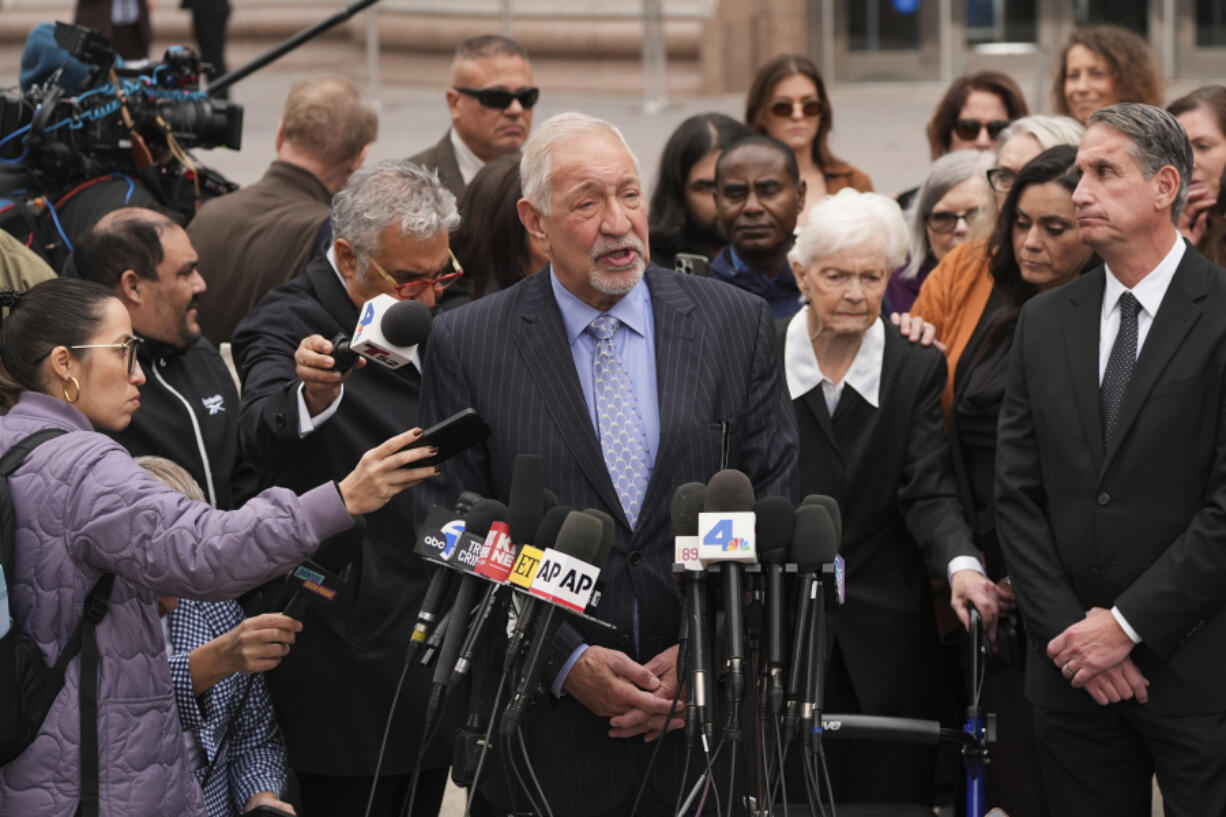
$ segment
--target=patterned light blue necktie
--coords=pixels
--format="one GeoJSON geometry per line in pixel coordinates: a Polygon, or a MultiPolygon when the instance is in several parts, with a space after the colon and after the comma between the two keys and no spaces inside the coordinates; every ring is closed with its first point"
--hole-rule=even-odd
{"type": "Polygon", "coordinates": [[[592,320],[587,329],[597,340],[593,364],[594,398],[596,402],[598,433],[605,463],[631,528],[635,526],[643,501],[649,476],[647,436],[630,378],[614,347],[613,338],[621,323],[617,318],[603,314],[592,320]]]}

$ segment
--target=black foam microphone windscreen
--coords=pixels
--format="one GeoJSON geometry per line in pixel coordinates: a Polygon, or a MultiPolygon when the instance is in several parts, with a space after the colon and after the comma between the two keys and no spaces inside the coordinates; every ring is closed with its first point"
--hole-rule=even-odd
{"type": "Polygon", "coordinates": [[[465,531],[483,539],[488,533],[491,526],[494,522],[506,520],[508,508],[504,504],[496,500],[488,499],[482,499],[474,502],[465,517],[465,531]]]}
{"type": "Polygon", "coordinates": [[[517,545],[534,544],[530,540],[542,520],[544,513],[544,463],[541,456],[533,454],[519,454],[514,461],[508,506],[507,523],[511,541],[517,545]]]}
{"type": "Polygon", "coordinates": [[[402,300],[388,307],[381,320],[380,327],[384,336],[389,343],[399,347],[410,347],[426,340],[432,328],[432,317],[429,308],[416,300],[402,300]]]}
{"type": "Polygon", "coordinates": [[[841,513],[838,503],[834,498],[827,495],[817,494],[811,494],[802,499],[802,506],[816,505],[826,508],[834,526],[836,552],[841,549],[842,542],[843,528],[841,513]]]}
{"type": "Polygon", "coordinates": [[[832,562],[837,554],[837,535],[834,523],[826,507],[822,504],[808,504],[797,508],[795,514],[795,525],[790,560],[798,565],[801,572],[810,572],[820,570],[821,565],[832,562]]]}
{"type": "Polygon", "coordinates": [[[709,512],[752,512],[755,502],[753,485],[748,476],[738,470],[726,469],[715,474],[707,484],[704,511],[709,512]]]}
{"type": "Polygon", "coordinates": [[[760,562],[776,564],[786,562],[794,534],[795,522],[795,510],[787,499],[777,496],[768,496],[757,501],[754,506],[756,544],[760,562]]]}
{"type": "Polygon", "coordinates": [[[706,485],[696,482],[682,484],[676,489],[671,504],[670,509],[673,532],[675,537],[690,536],[697,536],[698,530],[698,514],[704,510],[705,502],[706,485]]]}
{"type": "Polygon", "coordinates": [[[595,561],[590,563],[603,567],[611,551],[615,533],[615,523],[610,515],[598,509],[590,508],[584,510],[584,513],[597,519],[601,522],[601,537],[595,561]]]}
{"type": "Polygon", "coordinates": [[[531,542],[534,547],[542,550],[553,547],[557,539],[558,534],[563,523],[568,514],[575,509],[569,506],[561,505],[556,505],[547,511],[543,517],[531,542]]]}

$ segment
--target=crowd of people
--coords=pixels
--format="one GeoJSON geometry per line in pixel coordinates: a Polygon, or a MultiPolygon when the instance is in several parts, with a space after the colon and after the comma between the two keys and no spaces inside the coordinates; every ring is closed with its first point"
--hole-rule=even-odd
{"type": "MultiPolygon", "coordinates": [[[[454,507],[462,491],[507,500],[517,454],[538,454],[561,505],[602,510],[615,524],[599,613],[616,631],[575,620],[559,629],[524,740],[553,813],[579,817],[673,814],[685,745],[669,706],[678,687],[678,605],[669,503],[676,487],[734,467],[750,477],[758,497],[828,494],[841,509],[847,597],[831,624],[825,707],[832,711],[961,721],[942,621],[980,610],[993,648],[983,700],[1000,719],[986,800],[1013,815],[1148,814],[1154,774],[1171,815],[1226,814],[1226,541],[1226,269],[1226,86],[1204,86],[1162,107],[1163,80],[1147,44],[1109,25],[1075,31],[1059,59],[1049,115],[1031,113],[1015,80],[992,70],[956,79],[926,126],[933,162],[911,190],[876,193],[869,175],[831,153],[834,111],[819,69],[805,55],[778,55],[758,70],[741,121],[714,112],[685,119],[668,139],[651,192],[616,124],[570,112],[533,126],[537,89],[527,52],[508,37],[478,36],[457,46],[446,100],[452,125],[433,146],[408,159],[364,163],[379,130],[376,109],[345,78],[300,81],[287,97],[270,168],[257,183],[206,203],[186,226],[153,209],[117,208],[75,237],[67,270],[55,270],[0,232],[0,454],[36,432],[52,429],[8,478],[15,535],[3,566],[14,625],[4,639],[28,638],[49,666],[78,641],[91,648],[95,679],[76,660],[25,750],[0,766],[0,815],[234,815],[259,807],[306,815],[399,815],[412,786],[413,816],[438,814],[467,700],[450,697],[438,730],[423,733],[431,671],[403,662],[432,569],[412,552],[413,533],[432,507],[454,507]],[[436,315],[429,338],[397,369],[362,360],[342,373],[336,346],[377,296],[418,301],[436,315]],[[419,463],[437,451],[412,445],[424,428],[471,406],[494,433],[441,467],[419,463]],[[287,572],[307,558],[344,581],[335,599],[287,614],[287,572]]],[[[826,742],[835,801],[932,804],[939,774],[933,748],[826,742]]],[[[473,815],[512,813],[502,774],[469,793],[473,815]]]]}

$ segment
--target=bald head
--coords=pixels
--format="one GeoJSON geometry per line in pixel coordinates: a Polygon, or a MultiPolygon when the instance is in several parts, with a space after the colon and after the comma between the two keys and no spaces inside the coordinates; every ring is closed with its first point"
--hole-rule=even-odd
{"type": "Polygon", "coordinates": [[[140,277],[152,280],[157,279],[157,269],[164,259],[163,235],[172,230],[183,229],[166,215],[145,208],[123,207],[112,211],[103,216],[85,236],[76,243],[73,252],[73,261],[80,278],[98,283],[111,289],[117,289],[124,270],[131,270],[140,277]]]}

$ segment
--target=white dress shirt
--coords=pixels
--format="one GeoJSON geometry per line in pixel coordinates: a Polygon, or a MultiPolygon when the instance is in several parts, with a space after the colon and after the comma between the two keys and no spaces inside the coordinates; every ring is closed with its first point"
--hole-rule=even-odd
{"type": "Polygon", "coordinates": [[[469,148],[452,128],[449,132],[449,138],[455,154],[458,168],[465,185],[469,184],[474,176],[481,170],[485,163],[469,148]]]}
{"type": "MultiPolygon", "coordinates": [[[[298,429],[299,437],[304,438],[332,417],[338,409],[344,394],[344,385],[341,383],[339,395],[318,414],[312,418],[306,404],[304,394],[305,383],[300,383],[297,392],[298,418],[299,422],[298,429]]],[[[334,246],[330,246],[326,253],[326,258],[340,281],[344,288],[345,282],[337,267],[334,246]]],[[[422,367],[418,346],[413,346],[409,363],[421,373],[422,367]]]]}
{"type": "MultiPolygon", "coordinates": [[[[1107,265],[1100,326],[1099,359],[1099,381],[1100,387],[1119,329],[1120,319],[1119,298],[1127,290],[1139,301],[1136,350],[1138,357],[1167,290],[1184,255],[1186,247],[1183,238],[1177,235],[1174,245],[1154,269],[1131,289],[1124,286],[1107,265]]],[[[1110,611],[1121,628],[1134,644],[1141,643],[1141,637],[1125,618],[1118,607],[1113,606],[1110,611]]]]}

